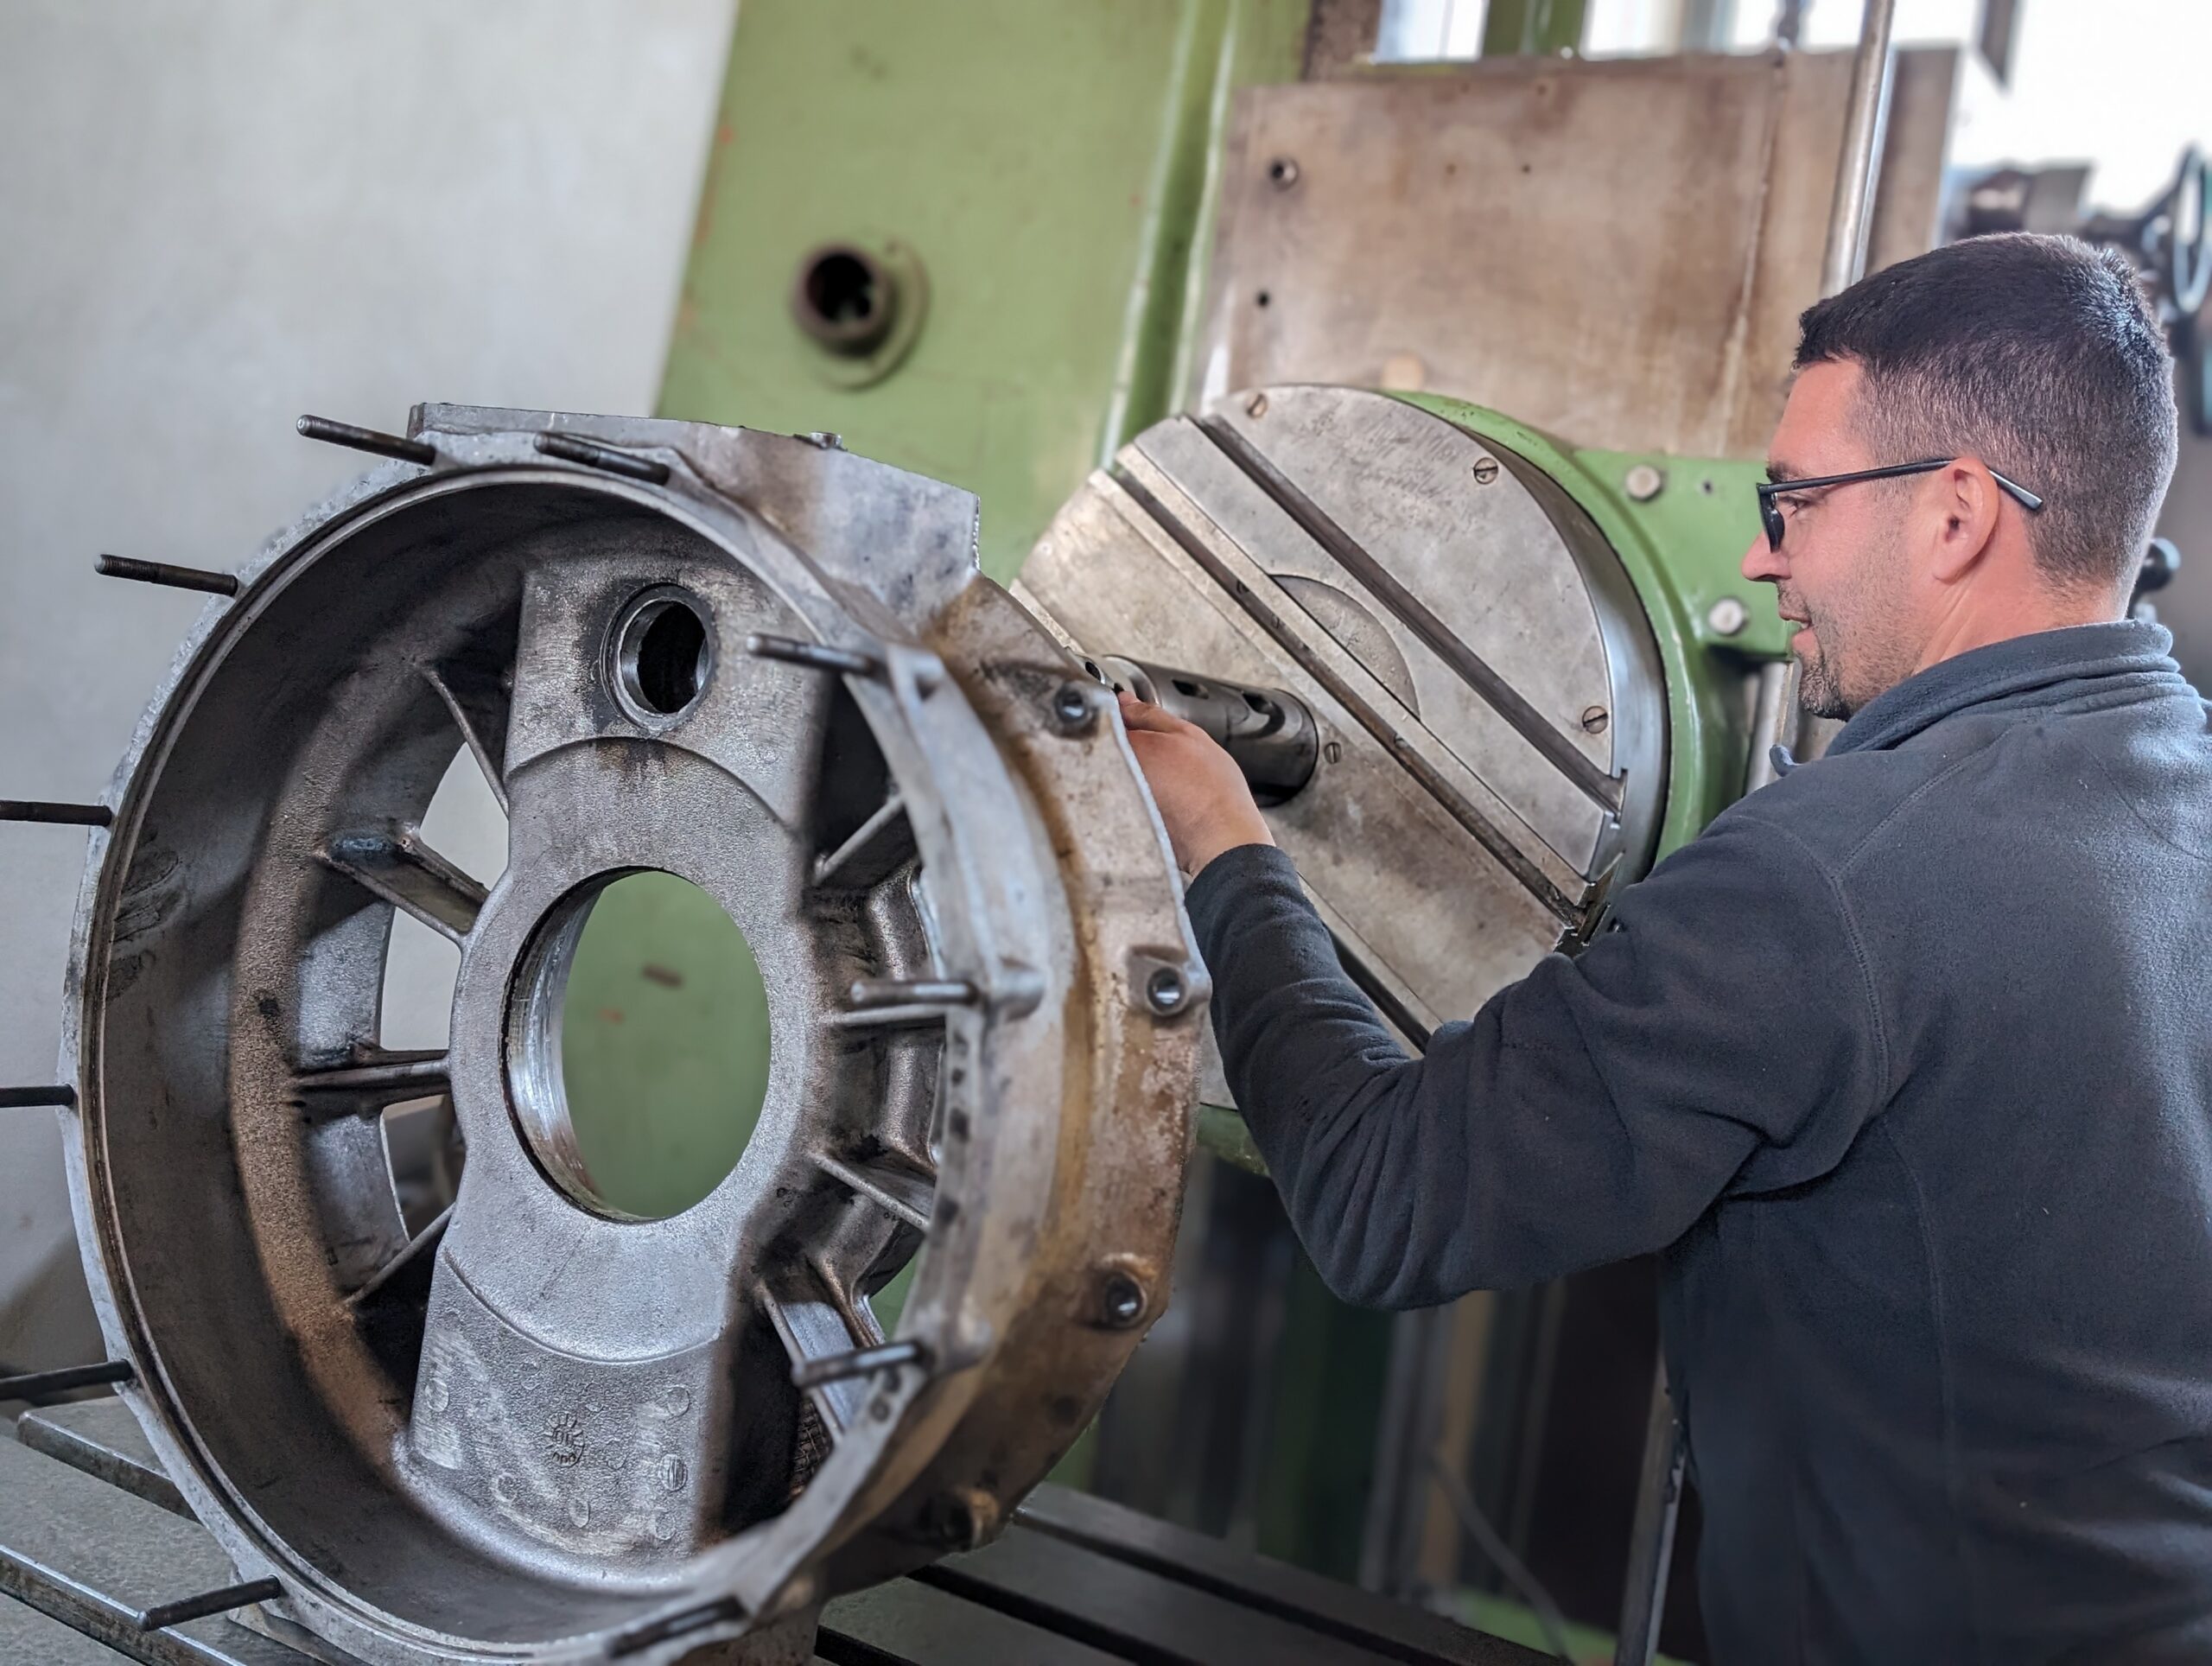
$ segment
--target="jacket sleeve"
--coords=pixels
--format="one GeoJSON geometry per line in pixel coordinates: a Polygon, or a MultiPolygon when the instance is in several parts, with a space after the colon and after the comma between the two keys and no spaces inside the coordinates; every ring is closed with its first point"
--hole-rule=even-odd
{"type": "Polygon", "coordinates": [[[1795,836],[1744,811],[1733,810],[1618,900],[1611,925],[1576,958],[1554,953],[1465,1021],[1439,1028],[1424,1058],[1409,1059],[1348,978],[1286,855],[1269,846],[1241,847],[1211,862],[1192,884],[1185,902],[1214,984],[1212,1017],[1231,1089],[1277,1183],[1300,1240],[1331,1288],[1347,1301],[1391,1307],[1436,1304],[1471,1289],[1518,1287],[1669,1245],[1725,1192],[1767,1191],[1813,1180],[1835,1165],[1885,1097],[1887,1070],[1871,976],[1843,894],[1795,836]]]}

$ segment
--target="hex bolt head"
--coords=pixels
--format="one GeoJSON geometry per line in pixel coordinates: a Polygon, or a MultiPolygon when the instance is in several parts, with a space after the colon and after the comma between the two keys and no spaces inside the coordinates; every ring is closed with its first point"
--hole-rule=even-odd
{"type": "Polygon", "coordinates": [[[1624,486],[1630,498],[1637,502],[1648,502],[1658,496],[1665,486],[1666,477],[1662,470],[1650,463],[1637,463],[1628,469],[1624,479],[1624,486]]]}
{"type": "Polygon", "coordinates": [[[1500,474],[1501,467],[1497,459],[1486,455],[1478,459],[1472,467],[1473,480],[1479,486],[1486,486],[1495,482],[1500,474]]]}
{"type": "Polygon", "coordinates": [[[1593,735],[1603,734],[1609,725],[1609,713],[1604,706],[1592,705],[1585,709],[1580,715],[1580,724],[1585,732],[1593,735]]]}
{"type": "Polygon", "coordinates": [[[1742,632],[1749,621],[1749,613],[1745,604],[1735,596],[1723,596],[1713,604],[1707,615],[1707,626],[1719,636],[1732,637],[1742,632]]]}
{"type": "Polygon", "coordinates": [[[1087,729],[1096,719],[1096,709],[1090,696],[1081,684],[1070,680],[1059,685],[1052,696],[1051,705],[1052,715],[1063,730],[1071,734],[1087,729]]]}
{"type": "Polygon", "coordinates": [[[1181,971],[1174,966],[1162,965],[1154,968],[1147,979],[1145,991],[1147,1003],[1154,1013],[1166,1016],[1179,1011],[1185,1004],[1187,995],[1187,983],[1181,971]]]}
{"type": "Polygon", "coordinates": [[[1148,1297],[1142,1285],[1129,1273],[1118,1269],[1109,1271],[1101,1281],[1099,1313],[1102,1321],[1109,1329],[1130,1329],[1142,1319],[1148,1306],[1148,1297]]]}

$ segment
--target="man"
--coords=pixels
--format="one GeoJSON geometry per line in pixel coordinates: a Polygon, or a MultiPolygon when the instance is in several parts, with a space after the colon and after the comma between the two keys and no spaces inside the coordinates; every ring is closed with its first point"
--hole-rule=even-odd
{"type": "Polygon", "coordinates": [[[1129,734],[1183,865],[1229,1078],[1316,1266],[1347,1300],[1406,1307],[1662,1250],[1667,1363],[1705,1504],[1703,1606],[1719,1664],[2212,1661],[2212,749],[2204,704],[2167,657],[2168,633],[2124,614],[2177,449],[2169,357],[2126,264],[2069,239],[2016,235],[1959,243],[1882,271],[1808,311],[1745,575],[1775,584],[1812,711],[1851,718],[1826,755],[1751,794],[1619,898],[1608,929],[1578,957],[1554,955],[1408,1061],[1352,986],[1229,760],[1196,729],[1125,701],[1129,734]]]}

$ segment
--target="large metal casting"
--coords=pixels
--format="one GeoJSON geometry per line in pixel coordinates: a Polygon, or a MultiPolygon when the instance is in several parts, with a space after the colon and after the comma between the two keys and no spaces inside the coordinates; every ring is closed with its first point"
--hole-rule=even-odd
{"type": "Polygon", "coordinates": [[[986,1539],[1082,1428],[1166,1297],[1205,993],[1160,830],[1103,690],[976,566],[972,497],[807,440],[696,425],[427,406],[382,466],[275,540],[203,617],[134,741],[95,832],[73,957],[65,1118],[79,1236],[111,1353],[137,1368],[125,1395],[175,1481],[245,1580],[276,1579],[273,1614],[365,1661],[673,1659],[709,1644],[739,1660],[803,1658],[823,1599],[986,1539]],[[565,972],[597,893],[641,868],[676,873],[709,892],[744,932],[769,991],[772,1052],[760,1122],[733,1172],[698,1205],[664,1220],[628,1218],[601,1199],[576,1148],[562,1088],[558,1023],[565,972]],[[379,990],[395,910],[460,944],[448,1048],[400,1053],[379,1042],[379,990]],[[379,1122],[388,1106],[448,1094],[467,1151],[453,1208],[411,1239],[403,1224],[379,1122]],[[466,749],[508,816],[506,868],[486,886],[426,845],[417,826],[448,765],[466,749]],[[917,1255],[912,1289],[887,1338],[868,1298],[917,1255]]]}

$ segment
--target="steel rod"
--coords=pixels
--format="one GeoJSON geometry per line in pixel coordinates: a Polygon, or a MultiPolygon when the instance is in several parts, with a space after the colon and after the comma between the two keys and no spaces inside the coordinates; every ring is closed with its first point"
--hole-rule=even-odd
{"type": "Polygon", "coordinates": [[[809,669],[873,677],[882,674],[883,662],[871,655],[813,642],[755,633],[746,639],[746,652],[751,656],[798,665],[809,669]]]}
{"type": "Polygon", "coordinates": [[[1831,296],[1855,283],[1865,271],[1872,207],[1885,148],[1886,125],[1894,61],[1891,38],[1895,0],[1866,0],[1861,33],[1853,67],[1843,137],[1821,266],[1821,297],[1831,296]]]}
{"type": "Polygon", "coordinates": [[[656,484],[666,483],[671,474],[668,464],[620,448],[558,433],[541,432],[536,436],[532,444],[540,453],[629,478],[656,484]]]}
{"type": "Polygon", "coordinates": [[[1747,794],[1778,778],[1773,754],[1776,747],[1786,745],[1794,730],[1795,686],[1794,661],[1783,660],[1762,663],[1756,672],[1752,716],[1743,791],[1747,794]]]}
{"type": "Polygon", "coordinates": [[[106,828],[112,823],[112,813],[105,805],[37,801],[0,800],[0,821],[106,828]]]}
{"type": "Polygon", "coordinates": [[[742,1618],[746,1610],[734,1596],[726,1596],[664,1617],[615,1636],[606,1650],[609,1658],[621,1658],[666,1642],[742,1618]]]}
{"type": "Polygon", "coordinates": [[[297,419],[296,430],[304,437],[426,466],[435,464],[439,455],[433,446],[421,440],[389,434],[312,415],[304,415],[297,419]]]}
{"type": "Polygon", "coordinates": [[[98,556],[94,569],[100,575],[230,597],[235,596],[240,588],[238,579],[232,574],[105,554],[98,556]]]}
{"type": "Polygon", "coordinates": [[[911,1005],[967,1006],[976,1004],[981,994],[974,983],[965,980],[925,980],[861,979],[850,983],[848,992],[849,1009],[858,1011],[911,1005]]]}
{"type": "Polygon", "coordinates": [[[73,1087],[64,1084],[49,1084],[9,1087],[0,1087],[0,1110],[41,1107],[70,1108],[75,1106],[77,1096],[73,1087]]]}
{"type": "Polygon", "coordinates": [[[281,1583],[274,1578],[264,1578],[225,1587],[150,1607],[136,1615],[137,1627],[142,1633],[162,1630],[197,1619],[226,1613],[251,1604],[276,1599],[284,1594],[281,1583]]]}
{"type": "Polygon", "coordinates": [[[840,1354],[801,1361],[794,1366],[791,1377],[795,1387],[805,1390],[912,1364],[926,1369],[929,1357],[925,1345],[918,1340],[906,1339],[840,1354]]]}
{"type": "Polygon", "coordinates": [[[1655,1376],[1615,1652],[1613,1666],[1650,1666],[1656,1650],[1687,1464],[1687,1443],[1669,1394],[1662,1362],[1655,1376]]]}
{"type": "Polygon", "coordinates": [[[134,1379],[135,1370],[128,1361],[112,1360],[85,1365],[0,1377],[0,1401],[31,1400],[84,1387],[126,1383],[134,1379]]]}

